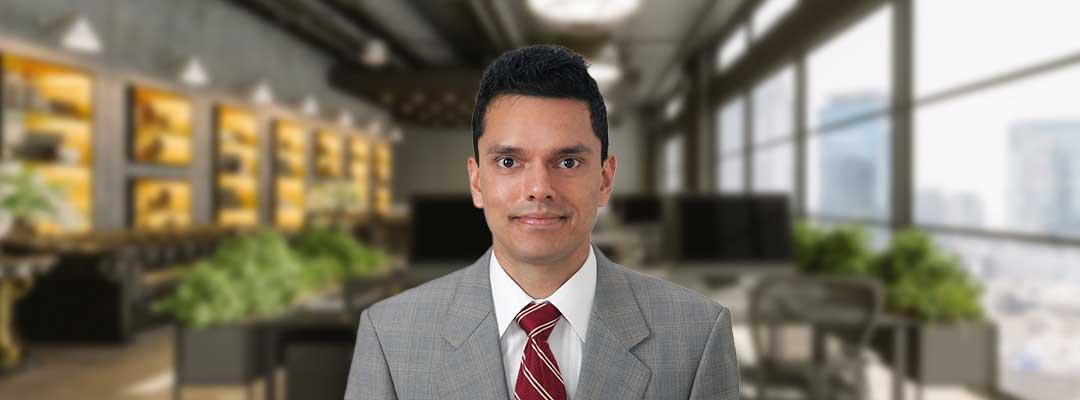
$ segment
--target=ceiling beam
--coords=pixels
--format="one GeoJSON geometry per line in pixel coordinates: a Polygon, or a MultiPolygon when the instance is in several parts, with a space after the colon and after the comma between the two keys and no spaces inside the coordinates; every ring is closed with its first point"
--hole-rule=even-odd
{"type": "Polygon", "coordinates": [[[411,47],[398,37],[394,36],[386,27],[384,22],[380,22],[361,7],[355,1],[343,0],[326,0],[329,6],[339,12],[352,23],[365,29],[371,34],[384,41],[392,52],[403,59],[409,65],[420,68],[430,66],[422,54],[411,47]]]}
{"type": "Polygon", "coordinates": [[[451,0],[436,2],[425,0],[407,0],[407,4],[423,19],[429,23],[435,30],[443,34],[447,42],[465,66],[485,65],[498,51],[498,47],[475,26],[473,17],[468,4],[469,0],[451,0]]]}

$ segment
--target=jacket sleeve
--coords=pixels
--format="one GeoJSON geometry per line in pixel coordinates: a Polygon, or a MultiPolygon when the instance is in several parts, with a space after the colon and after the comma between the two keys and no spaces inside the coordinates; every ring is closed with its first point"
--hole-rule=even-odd
{"type": "Polygon", "coordinates": [[[387,361],[385,356],[374,325],[367,309],[361,315],[353,357],[348,377],[344,400],[391,399],[396,399],[395,390],[387,361]]]}
{"type": "Polygon", "coordinates": [[[740,375],[733,337],[730,311],[726,308],[722,308],[705,345],[690,393],[690,399],[706,399],[737,400],[740,396],[740,375]]]}

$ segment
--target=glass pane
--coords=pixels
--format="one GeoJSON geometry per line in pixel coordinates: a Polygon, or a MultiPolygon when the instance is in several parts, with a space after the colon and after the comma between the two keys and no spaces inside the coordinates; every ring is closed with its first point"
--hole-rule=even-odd
{"type": "Polygon", "coordinates": [[[1080,2],[1065,0],[1044,1],[1038,2],[964,0],[934,1],[919,0],[915,5],[915,88],[917,97],[1072,54],[1080,50],[1080,24],[1076,23],[1080,10],[1080,2]]]}
{"type": "Polygon", "coordinates": [[[719,165],[720,169],[719,173],[716,175],[720,177],[719,185],[721,193],[742,193],[744,190],[744,172],[743,157],[730,157],[722,160],[719,165]]]}
{"type": "Polygon", "coordinates": [[[744,25],[733,32],[722,44],[719,52],[717,61],[718,69],[722,71],[728,68],[735,61],[742,56],[746,49],[749,36],[748,27],[744,25]]]}
{"type": "Polygon", "coordinates": [[[948,225],[1072,237],[1080,237],[1080,107],[1080,92],[1062,88],[1080,88],[1080,66],[1074,66],[960,98],[920,108],[915,115],[915,218],[918,223],[948,225]]]}
{"type": "Polygon", "coordinates": [[[1080,267],[1080,247],[1041,245],[1007,240],[975,238],[968,236],[938,234],[936,238],[939,244],[960,256],[967,270],[984,285],[983,302],[989,318],[998,325],[999,337],[998,345],[1000,382],[1004,390],[1021,398],[1043,400],[1080,398],[1080,382],[1076,378],[1080,373],[1080,342],[1076,337],[1080,324],[1080,267]]]}
{"type": "Polygon", "coordinates": [[[717,125],[720,131],[719,150],[721,155],[729,155],[742,149],[745,136],[744,111],[742,98],[737,98],[730,101],[722,107],[718,115],[718,120],[717,125]]]}
{"type": "Polygon", "coordinates": [[[756,9],[753,15],[752,21],[755,38],[763,35],[768,32],[777,21],[784,16],[797,4],[797,0],[767,0],[756,9]]]}
{"type": "Polygon", "coordinates": [[[668,137],[665,141],[664,146],[663,172],[662,176],[663,178],[662,193],[675,193],[680,192],[683,188],[683,170],[685,139],[684,134],[675,134],[668,137]]]}
{"type": "Polygon", "coordinates": [[[793,68],[789,66],[779,71],[753,89],[753,123],[752,128],[755,146],[780,138],[792,136],[794,132],[795,85],[793,68]]]}
{"type": "Polygon", "coordinates": [[[837,129],[824,134],[819,133],[809,136],[807,153],[807,205],[809,213],[827,216],[873,219],[885,221],[889,218],[890,170],[890,140],[889,118],[879,117],[871,120],[837,129]]]}
{"type": "Polygon", "coordinates": [[[891,7],[884,6],[811,53],[807,63],[807,115],[809,127],[813,128],[888,108],[891,89],[891,7]]]}
{"type": "Polygon", "coordinates": [[[753,157],[753,192],[792,193],[794,185],[793,180],[794,171],[793,167],[794,157],[793,143],[788,142],[782,144],[755,151],[753,157]]]}

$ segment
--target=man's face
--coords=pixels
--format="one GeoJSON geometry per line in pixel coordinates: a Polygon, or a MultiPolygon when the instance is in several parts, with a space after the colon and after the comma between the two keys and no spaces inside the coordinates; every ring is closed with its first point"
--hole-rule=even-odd
{"type": "Polygon", "coordinates": [[[556,263],[586,248],[598,209],[605,206],[610,196],[616,167],[615,157],[609,154],[606,162],[601,163],[599,140],[592,131],[589,112],[585,102],[571,99],[555,99],[515,95],[500,95],[489,103],[484,122],[484,130],[478,141],[478,159],[470,157],[468,164],[471,195],[475,206],[483,209],[497,249],[514,259],[536,265],[556,263]]]}

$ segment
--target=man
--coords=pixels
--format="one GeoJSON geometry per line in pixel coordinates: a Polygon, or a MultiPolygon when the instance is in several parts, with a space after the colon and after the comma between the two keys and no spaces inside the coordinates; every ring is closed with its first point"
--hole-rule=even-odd
{"type": "Polygon", "coordinates": [[[376,304],[362,314],[345,399],[648,399],[737,399],[739,394],[739,375],[728,309],[690,290],[633,271],[610,261],[589,242],[598,208],[607,205],[617,166],[615,155],[609,155],[605,104],[581,56],[557,46],[532,46],[507,52],[491,63],[482,79],[472,119],[474,155],[466,162],[473,205],[483,209],[493,240],[492,248],[470,266],[376,304]]]}

